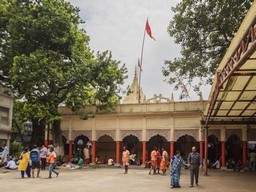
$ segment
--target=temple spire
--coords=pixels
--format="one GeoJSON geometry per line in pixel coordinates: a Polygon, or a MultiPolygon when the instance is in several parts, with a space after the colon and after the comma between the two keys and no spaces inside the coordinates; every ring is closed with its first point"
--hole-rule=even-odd
{"type": "Polygon", "coordinates": [[[123,103],[125,104],[132,103],[143,103],[145,99],[145,97],[143,93],[142,88],[139,87],[138,72],[138,67],[139,66],[135,65],[135,71],[133,80],[127,91],[127,93],[125,97],[124,96],[124,100],[123,103]],[[139,101],[140,99],[140,102],[139,101]]]}

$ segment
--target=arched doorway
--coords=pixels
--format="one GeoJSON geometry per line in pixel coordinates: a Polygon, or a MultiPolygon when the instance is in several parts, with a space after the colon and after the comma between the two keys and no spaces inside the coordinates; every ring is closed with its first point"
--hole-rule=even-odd
{"type": "Polygon", "coordinates": [[[213,134],[208,136],[208,155],[209,163],[211,164],[215,162],[216,162],[216,160],[220,158],[220,144],[218,138],[214,135],[213,134]]]}
{"type": "Polygon", "coordinates": [[[141,161],[142,155],[142,145],[138,138],[136,136],[132,135],[129,135],[123,138],[121,146],[121,150],[120,154],[122,154],[122,150],[125,145],[126,147],[130,152],[130,155],[135,157],[134,161],[129,162],[132,164],[134,164],[141,161]]]}
{"type": "Polygon", "coordinates": [[[83,135],[79,135],[74,141],[74,155],[77,157],[83,157],[83,150],[89,141],[89,138],[87,136],[83,135]]]}
{"type": "Polygon", "coordinates": [[[100,139],[97,140],[96,149],[96,155],[102,162],[106,164],[108,159],[110,158],[114,160],[115,160],[115,143],[113,138],[107,135],[104,135],[98,138],[100,139]]]}
{"type": "Polygon", "coordinates": [[[174,150],[177,151],[178,149],[181,153],[182,158],[186,160],[188,156],[191,151],[193,146],[194,146],[198,149],[196,150],[199,151],[199,144],[194,137],[193,137],[189,135],[184,135],[180,137],[175,144],[174,150]]]}
{"type": "Polygon", "coordinates": [[[227,160],[233,159],[236,163],[238,160],[242,160],[242,150],[241,141],[239,137],[237,135],[233,134],[234,135],[231,135],[228,139],[226,143],[227,156],[227,160]]]}
{"type": "Polygon", "coordinates": [[[160,151],[161,154],[162,152],[163,147],[167,152],[170,151],[170,147],[169,143],[166,138],[158,134],[154,136],[149,139],[147,147],[147,158],[150,159],[150,155],[152,150],[153,150],[154,147],[157,147],[160,151]]]}

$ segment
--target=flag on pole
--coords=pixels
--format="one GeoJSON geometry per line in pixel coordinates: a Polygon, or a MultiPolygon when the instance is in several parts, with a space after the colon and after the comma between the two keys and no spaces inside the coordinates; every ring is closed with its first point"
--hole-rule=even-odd
{"type": "Polygon", "coordinates": [[[151,28],[149,24],[148,20],[147,18],[145,29],[147,33],[150,37],[151,38],[155,40],[156,41],[154,37],[152,35],[151,28]]]}
{"type": "Polygon", "coordinates": [[[183,91],[185,92],[186,97],[190,98],[191,99],[189,95],[189,93],[186,86],[183,82],[181,82],[183,91]]]}
{"type": "Polygon", "coordinates": [[[142,68],[139,57],[138,60],[138,65],[140,72],[142,72],[142,68]]]}

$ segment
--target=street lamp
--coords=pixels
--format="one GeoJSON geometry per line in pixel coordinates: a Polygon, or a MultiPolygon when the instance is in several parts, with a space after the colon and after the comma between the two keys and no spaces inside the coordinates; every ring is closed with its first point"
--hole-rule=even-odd
{"type": "Polygon", "coordinates": [[[31,141],[33,128],[32,127],[32,122],[28,120],[29,121],[27,121],[24,123],[24,127],[23,138],[26,143],[29,143],[31,141]]]}

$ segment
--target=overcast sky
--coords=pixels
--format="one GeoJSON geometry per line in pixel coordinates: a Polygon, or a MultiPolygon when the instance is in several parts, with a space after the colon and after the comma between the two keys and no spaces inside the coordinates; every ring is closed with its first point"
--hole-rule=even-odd
{"type": "MultiPolygon", "coordinates": [[[[124,89],[132,82],[134,75],[134,70],[139,58],[141,54],[142,44],[144,31],[147,18],[149,18],[149,23],[151,27],[152,35],[156,40],[155,41],[146,35],[144,47],[144,53],[142,66],[143,70],[141,78],[141,85],[144,93],[147,99],[152,98],[156,94],[161,94],[165,97],[170,97],[172,92],[174,95],[174,100],[179,100],[180,91],[174,91],[174,87],[166,82],[164,82],[165,78],[162,73],[162,68],[164,65],[164,61],[179,57],[180,53],[180,46],[174,43],[174,42],[167,32],[167,28],[173,15],[171,8],[177,4],[181,0],[69,0],[73,5],[79,7],[81,17],[86,23],[80,26],[84,28],[90,37],[90,41],[89,45],[95,52],[100,51],[111,50],[114,60],[119,60],[127,66],[129,77],[124,85],[124,89]]],[[[203,90],[203,98],[208,100],[210,85],[203,90]]],[[[197,100],[200,98],[188,87],[190,96],[193,100],[197,100]]]]}

